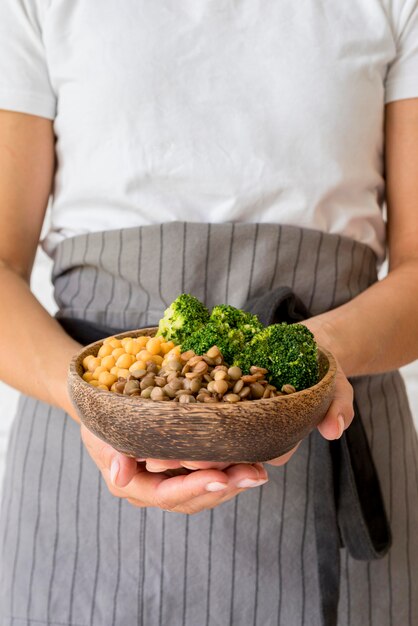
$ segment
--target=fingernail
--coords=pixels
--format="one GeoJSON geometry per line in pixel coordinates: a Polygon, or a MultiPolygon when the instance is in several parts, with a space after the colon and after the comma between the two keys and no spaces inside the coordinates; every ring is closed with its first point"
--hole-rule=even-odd
{"type": "Polygon", "coordinates": [[[212,492],[220,491],[227,488],[227,484],[218,482],[211,482],[206,485],[206,490],[212,492]]]}
{"type": "Polygon", "coordinates": [[[339,414],[337,419],[338,421],[339,433],[337,438],[340,438],[342,435],[344,431],[345,427],[345,423],[343,415],[339,414]]]}
{"type": "Polygon", "coordinates": [[[252,480],[254,479],[244,479],[237,483],[237,487],[240,488],[247,488],[256,487],[260,486],[268,481],[268,479],[252,480]]]}
{"type": "Polygon", "coordinates": [[[111,482],[114,486],[118,486],[116,484],[116,480],[120,469],[120,465],[118,460],[117,459],[113,459],[111,465],[110,472],[110,476],[111,482]]]}

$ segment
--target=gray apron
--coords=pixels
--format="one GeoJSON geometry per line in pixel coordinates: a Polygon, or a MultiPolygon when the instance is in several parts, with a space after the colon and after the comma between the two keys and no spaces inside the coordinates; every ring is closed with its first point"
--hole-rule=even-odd
{"type": "MultiPolygon", "coordinates": [[[[315,541],[311,437],[305,440],[286,467],[267,467],[270,479],[265,486],[247,492],[211,511],[189,516],[152,509],[137,509],[109,495],[99,473],[80,442],[77,425],[60,410],[22,396],[12,431],[6,472],[0,530],[1,566],[0,607],[1,625],[55,624],[84,626],[133,625],[293,625],[320,626],[320,614],[315,541]]],[[[376,280],[375,254],[366,246],[343,237],[295,227],[274,225],[172,223],[75,237],[59,245],[53,273],[56,299],[62,315],[88,320],[108,326],[134,328],[156,323],[166,306],[181,292],[191,292],[211,306],[224,301],[237,306],[282,284],[290,285],[313,315],[337,306],[352,298],[376,280]]],[[[418,566],[418,489],[417,440],[401,378],[397,372],[355,379],[353,385],[379,475],[394,542],[386,558],[371,562],[355,561],[343,549],[338,625],[413,625],[418,623],[418,591],[415,573],[418,566]]]]}

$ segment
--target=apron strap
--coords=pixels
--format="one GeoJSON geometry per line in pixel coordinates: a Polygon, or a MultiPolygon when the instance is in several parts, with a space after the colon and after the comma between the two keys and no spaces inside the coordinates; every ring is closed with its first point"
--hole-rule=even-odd
{"type": "Polygon", "coordinates": [[[343,543],[352,557],[357,560],[372,560],[382,558],[387,554],[392,542],[390,527],[386,514],[380,484],[357,403],[354,399],[354,418],[350,426],[339,440],[330,443],[335,444],[338,449],[334,457],[334,465],[336,472],[338,489],[337,496],[337,506],[338,522],[343,543]]]}
{"type": "Polygon", "coordinates": [[[316,544],[320,609],[322,626],[336,626],[338,619],[338,609],[340,585],[340,551],[341,541],[335,496],[336,484],[334,473],[335,457],[338,452],[333,442],[329,442],[320,435],[316,428],[311,434],[313,441],[313,495],[315,544],[316,544]]]}
{"type": "Polygon", "coordinates": [[[85,346],[105,338],[111,336],[125,332],[128,329],[116,329],[91,322],[86,320],[62,316],[58,314],[56,317],[57,320],[68,335],[69,335],[76,341],[85,346]]]}

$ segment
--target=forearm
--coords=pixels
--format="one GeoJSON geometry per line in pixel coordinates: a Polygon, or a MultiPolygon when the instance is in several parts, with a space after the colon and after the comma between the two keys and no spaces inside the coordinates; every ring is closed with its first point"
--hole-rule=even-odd
{"type": "Polygon", "coordinates": [[[60,407],[70,413],[73,418],[78,420],[69,398],[66,385],[68,362],[81,346],[64,332],[59,324],[41,305],[31,292],[29,286],[23,278],[6,266],[0,266],[0,281],[2,285],[2,297],[0,301],[1,350],[0,355],[0,379],[23,392],[41,400],[60,407]]]}
{"type": "Polygon", "coordinates": [[[307,325],[314,333],[318,342],[329,348],[336,356],[347,376],[379,373],[397,368],[418,358],[418,281],[418,260],[411,260],[401,264],[384,279],[375,284],[349,302],[333,310],[317,316],[308,321],[307,325]]]}

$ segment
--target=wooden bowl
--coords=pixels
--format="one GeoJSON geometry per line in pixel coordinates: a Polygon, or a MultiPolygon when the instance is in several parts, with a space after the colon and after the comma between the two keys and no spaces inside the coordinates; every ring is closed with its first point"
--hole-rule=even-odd
{"type": "MultiPolygon", "coordinates": [[[[273,459],[287,452],[312,431],[324,417],[332,400],[335,386],[336,364],[334,357],[326,349],[318,348],[320,381],[312,387],[289,395],[257,400],[244,401],[234,404],[223,403],[213,404],[181,404],[169,401],[159,402],[121,395],[96,388],[82,379],[83,370],[82,361],[88,355],[96,355],[103,342],[98,341],[82,349],[70,362],[68,381],[70,396],[83,423],[100,438],[128,456],[142,458],[243,462],[261,462],[273,459]]],[[[116,335],[120,339],[127,336],[155,335],[156,328],[152,327],[116,335]]]]}

